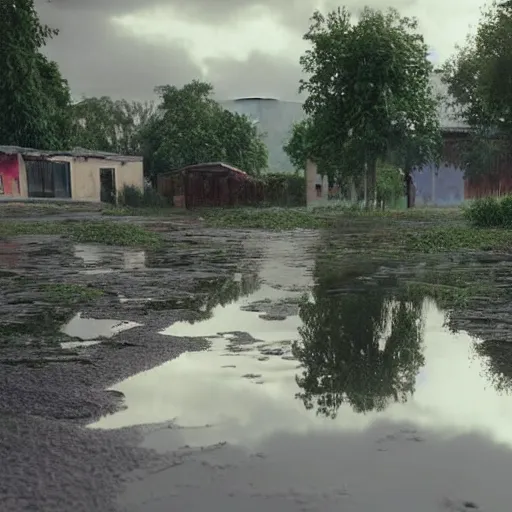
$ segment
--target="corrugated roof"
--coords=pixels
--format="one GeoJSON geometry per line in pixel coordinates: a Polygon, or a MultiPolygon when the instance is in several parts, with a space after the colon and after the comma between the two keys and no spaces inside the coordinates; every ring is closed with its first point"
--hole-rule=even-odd
{"type": "Polygon", "coordinates": [[[67,151],[59,151],[41,150],[16,146],[0,146],[0,153],[7,154],[20,154],[24,156],[39,157],[44,157],[48,158],[62,156],[66,156],[76,158],[95,158],[113,161],[128,162],[140,162],[144,159],[140,156],[135,156],[121,155],[113,153],[90,150],[82,148],[77,148],[67,151]]]}

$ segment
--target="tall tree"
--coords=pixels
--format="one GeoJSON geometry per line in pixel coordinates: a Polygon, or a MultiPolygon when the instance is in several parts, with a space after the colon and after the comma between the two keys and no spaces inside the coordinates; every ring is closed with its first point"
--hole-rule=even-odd
{"type": "Polygon", "coordinates": [[[462,166],[470,176],[490,172],[492,159],[508,147],[512,138],[512,2],[506,2],[500,5],[495,3],[485,11],[475,34],[468,37],[465,45],[461,46],[443,68],[443,79],[448,85],[448,90],[458,108],[459,115],[471,128],[471,140],[462,152],[462,166]]]}
{"type": "Polygon", "coordinates": [[[72,107],[72,145],[89,149],[130,155],[135,154],[142,154],[141,134],[156,113],[155,105],[151,102],[142,103],[138,102],[129,102],[125,100],[114,100],[108,97],[93,97],[84,99],[72,107]]]}
{"type": "Polygon", "coordinates": [[[313,46],[301,59],[302,67],[309,78],[301,81],[301,90],[309,93],[304,108],[309,118],[313,157],[328,162],[339,170],[367,177],[369,193],[367,199],[369,204],[375,200],[376,170],[378,159],[387,159],[390,153],[400,160],[401,165],[407,172],[413,167],[437,158],[440,147],[440,134],[436,100],[430,86],[432,66],[427,57],[427,47],[418,32],[416,20],[399,16],[396,10],[391,9],[385,13],[365,8],[355,24],[347,9],[338,9],[325,16],[315,11],[310,28],[303,38],[313,46]],[[404,146],[410,148],[407,152],[403,151],[404,146]]]}
{"type": "Polygon", "coordinates": [[[253,123],[245,116],[228,112],[210,97],[213,90],[211,84],[194,81],[181,88],[169,85],[157,88],[161,101],[156,115],[143,131],[142,137],[144,150],[151,158],[150,165],[154,173],[197,163],[211,161],[222,161],[241,168],[252,175],[267,167],[267,150],[253,123]]]}
{"type": "Polygon", "coordinates": [[[67,82],[62,78],[57,65],[44,57],[40,51],[48,39],[56,35],[57,31],[41,23],[35,9],[33,0],[11,0],[0,2],[0,64],[2,71],[0,86],[0,144],[27,146],[45,149],[55,149],[64,148],[68,142],[69,124],[68,106],[71,99],[67,82]]]}

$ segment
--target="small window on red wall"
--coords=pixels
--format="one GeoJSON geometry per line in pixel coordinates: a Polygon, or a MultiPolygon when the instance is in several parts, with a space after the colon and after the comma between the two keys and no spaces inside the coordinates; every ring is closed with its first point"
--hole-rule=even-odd
{"type": "Polygon", "coordinates": [[[4,176],[0,175],[0,195],[3,195],[4,193],[3,177],[4,176]]]}

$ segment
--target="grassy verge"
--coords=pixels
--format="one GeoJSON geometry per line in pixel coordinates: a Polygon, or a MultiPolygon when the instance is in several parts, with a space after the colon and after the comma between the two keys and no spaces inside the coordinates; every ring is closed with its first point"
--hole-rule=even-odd
{"type": "Polygon", "coordinates": [[[252,208],[210,209],[200,210],[200,214],[209,226],[223,228],[235,228],[281,230],[298,229],[296,228],[311,229],[335,227],[340,221],[357,219],[375,221],[405,220],[427,222],[458,221],[462,220],[462,213],[459,209],[449,208],[425,209],[391,210],[363,210],[359,208],[322,206],[311,209],[303,208],[252,208]]]}
{"type": "Polygon", "coordinates": [[[117,216],[121,217],[132,216],[155,217],[187,217],[194,216],[194,214],[187,210],[181,208],[165,207],[139,207],[118,206],[114,207],[108,207],[102,210],[102,216],[113,217],[117,216]]]}
{"type": "Polygon", "coordinates": [[[104,221],[58,222],[8,222],[2,221],[0,225],[0,238],[28,235],[59,235],[64,236],[78,243],[95,243],[120,246],[150,247],[159,246],[162,240],[159,234],[147,230],[142,227],[129,224],[104,221]]]}

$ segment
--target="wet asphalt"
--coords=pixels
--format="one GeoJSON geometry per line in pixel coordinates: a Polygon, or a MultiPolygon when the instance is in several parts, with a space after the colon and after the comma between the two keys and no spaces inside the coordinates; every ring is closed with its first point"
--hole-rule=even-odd
{"type": "MultiPolygon", "coordinates": [[[[170,510],[269,511],[495,511],[509,510],[511,500],[512,438],[509,433],[512,405],[506,388],[508,368],[501,348],[497,360],[479,351],[484,339],[501,345],[508,335],[507,302],[450,315],[428,298],[406,300],[396,294],[388,279],[418,270],[372,263],[373,276],[360,276],[346,283],[329,276],[328,291],[319,285],[317,249],[323,238],[318,233],[302,231],[283,234],[211,230],[183,225],[166,234],[170,246],[156,253],[67,243],[52,237],[25,237],[0,246],[2,325],[36,325],[14,340],[4,336],[0,356],[0,511],[166,511],[170,510]],[[109,292],[80,308],[49,309],[33,288],[35,280],[86,285],[109,292]],[[36,322],[47,325],[51,314],[65,332],[45,334],[36,322]],[[302,341],[305,350],[294,349],[294,341],[302,341]],[[337,346],[352,346],[351,351],[340,351],[337,346]]],[[[502,278],[509,274],[507,263],[500,260],[502,278]]]]}

